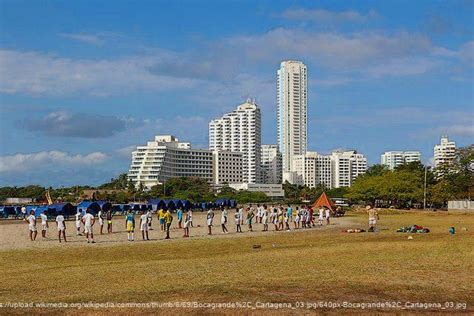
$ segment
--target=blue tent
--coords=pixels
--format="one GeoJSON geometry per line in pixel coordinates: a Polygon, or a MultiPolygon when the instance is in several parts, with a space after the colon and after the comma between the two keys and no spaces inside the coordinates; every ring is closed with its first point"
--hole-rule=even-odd
{"type": "Polygon", "coordinates": [[[130,209],[130,205],[126,204],[116,204],[112,205],[112,213],[115,214],[122,214],[130,209]]]}
{"type": "Polygon", "coordinates": [[[145,212],[149,209],[148,204],[140,203],[132,203],[129,205],[129,209],[135,212],[145,212]]]}
{"type": "Polygon", "coordinates": [[[83,201],[77,205],[77,211],[80,211],[83,217],[85,214],[87,209],[89,208],[92,214],[94,215],[98,213],[101,209],[100,205],[96,202],[90,201],[83,201]]]}
{"type": "Polygon", "coordinates": [[[96,202],[100,207],[102,211],[106,212],[112,209],[112,204],[110,202],[104,201],[96,201],[96,202]]]}
{"type": "Polygon", "coordinates": [[[76,211],[76,207],[74,206],[70,203],[55,203],[48,206],[49,212],[48,210],[48,215],[52,216],[56,216],[60,211],[66,217],[72,216],[75,215],[76,211]]]}
{"type": "Polygon", "coordinates": [[[49,215],[48,212],[48,206],[38,206],[35,210],[35,217],[40,217],[40,213],[41,214],[46,211],[47,213],[45,214],[49,215]]]}

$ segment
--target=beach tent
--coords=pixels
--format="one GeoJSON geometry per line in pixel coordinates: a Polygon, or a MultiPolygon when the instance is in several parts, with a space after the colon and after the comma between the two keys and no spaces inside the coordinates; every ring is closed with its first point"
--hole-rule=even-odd
{"type": "Polygon", "coordinates": [[[77,205],[77,211],[80,211],[83,217],[85,215],[86,211],[89,208],[91,210],[91,214],[96,215],[101,209],[100,205],[96,202],[90,201],[83,201],[77,205]]]}
{"type": "Polygon", "coordinates": [[[48,212],[45,214],[49,215],[49,214],[48,210],[49,212],[48,206],[38,206],[35,210],[35,216],[36,218],[40,217],[40,213],[41,215],[44,211],[48,212]]]}
{"type": "Polygon", "coordinates": [[[165,204],[165,208],[167,209],[174,210],[176,207],[174,200],[166,199],[164,200],[163,200],[165,204]]]}
{"type": "Polygon", "coordinates": [[[190,209],[192,206],[192,204],[187,200],[180,200],[181,204],[183,209],[190,209]]]}
{"type": "Polygon", "coordinates": [[[110,202],[106,201],[95,201],[100,207],[103,212],[106,212],[112,209],[112,204],[110,202]]]}
{"type": "Polygon", "coordinates": [[[331,212],[334,212],[335,208],[335,204],[333,203],[331,199],[328,198],[325,192],[324,191],[312,206],[313,209],[317,209],[323,206],[324,206],[330,209],[331,212]]]}
{"type": "Polygon", "coordinates": [[[164,200],[158,199],[152,199],[148,200],[148,204],[152,207],[150,208],[155,211],[164,208],[166,208],[166,202],[165,204],[164,200]]]}
{"type": "Polygon", "coordinates": [[[130,205],[126,204],[115,204],[113,205],[112,206],[112,213],[115,214],[122,214],[126,212],[130,209],[130,205]]]}
{"type": "Polygon", "coordinates": [[[129,205],[129,209],[135,212],[146,212],[149,208],[148,204],[140,203],[132,203],[129,205]]]}
{"type": "Polygon", "coordinates": [[[48,215],[51,216],[56,216],[60,211],[66,217],[72,216],[76,214],[76,207],[74,206],[70,203],[55,203],[48,206],[49,212],[48,210],[48,215]]]}

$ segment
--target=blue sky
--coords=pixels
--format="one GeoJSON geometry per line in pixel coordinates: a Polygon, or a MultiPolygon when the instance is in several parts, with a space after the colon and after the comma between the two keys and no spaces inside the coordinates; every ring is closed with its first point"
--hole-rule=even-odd
{"type": "Polygon", "coordinates": [[[45,185],[100,184],[127,170],[133,146],[146,143],[156,134],[173,134],[197,147],[207,147],[207,122],[234,108],[248,97],[255,98],[262,109],[263,143],[276,143],[276,71],[282,59],[299,59],[307,64],[309,76],[309,149],[324,153],[339,148],[357,149],[368,157],[370,163],[378,163],[382,152],[388,150],[421,150],[425,163],[430,161],[434,145],[442,134],[447,134],[461,146],[472,144],[474,136],[474,33],[474,1],[144,1],[38,1],[2,0],[0,7],[0,185],[21,185],[31,183],[45,185]]]}

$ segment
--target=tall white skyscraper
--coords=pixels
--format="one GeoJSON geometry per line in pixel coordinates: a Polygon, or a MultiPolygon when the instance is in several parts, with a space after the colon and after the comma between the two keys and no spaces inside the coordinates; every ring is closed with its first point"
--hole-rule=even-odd
{"type": "Polygon", "coordinates": [[[282,183],[282,158],[277,145],[261,145],[261,157],[262,183],[271,184],[277,184],[282,183]]]}
{"type": "Polygon", "coordinates": [[[456,147],[455,142],[449,140],[447,136],[442,136],[439,145],[435,145],[434,148],[434,167],[437,168],[442,165],[450,162],[454,160],[455,158],[456,151],[456,147]]]}
{"type": "Polygon", "coordinates": [[[279,149],[282,155],[283,181],[291,177],[289,175],[292,171],[292,163],[294,155],[304,155],[307,150],[307,68],[302,62],[289,60],[281,63],[280,68],[277,72],[277,107],[278,143],[279,149]]]}
{"type": "Polygon", "coordinates": [[[261,112],[255,101],[247,100],[246,102],[238,106],[237,109],[209,122],[209,149],[214,150],[226,150],[234,152],[243,152],[243,157],[242,169],[243,171],[243,182],[248,183],[257,183],[261,182],[261,171],[260,167],[261,159],[261,112]]]}
{"type": "Polygon", "coordinates": [[[401,165],[408,163],[417,161],[421,161],[421,152],[417,151],[387,151],[381,155],[381,164],[387,166],[390,171],[401,165]]]}

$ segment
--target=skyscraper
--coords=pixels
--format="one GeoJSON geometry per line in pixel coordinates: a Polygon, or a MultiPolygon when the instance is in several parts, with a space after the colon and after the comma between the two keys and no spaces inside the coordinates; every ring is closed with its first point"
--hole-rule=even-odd
{"type": "Polygon", "coordinates": [[[387,151],[381,155],[381,164],[387,166],[390,171],[401,165],[408,163],[417,161],[421,161],[421,152],[417,151],[387,151]]]}
{"type": "Polygon", "coordinates": [[[210,121],[209,126],[209,149],[214,150],[225,150],[243,153],[243,162],[242,166],[244,183],[261,183],[261,171],[260,167],[261,159],[261,112],[255,101],[248,100],[240,105],[233,111],[224,115],[220,118],[210,121]]]}
{"type": "Polygon", "coordinates": [[[447,136],[442,136],[439,145],[435,145],[434,148],[434,168],[438,168],[443,165],[452,162],[455,158],[456,151],[456,147],[455,142],[449,140],[447,136]]]}
{"type": "Polygon", "coordinates": [[[277,72],[277,106],[278,144],[282,157],[283,181],[291,177],[289,175],[292,171],[292,161],[294,155],[304,155],[307,150],[307,68],[302,62],[289,60],[281,63],[280,68],[277,72]]]}
{"type": "Polygon", "coordinates": [[[277,145],[270,144],[272,145],[261,145],[261,159],[262,183],[271,184],[278,184],[282,182],[282,158],[277,145]]]}

